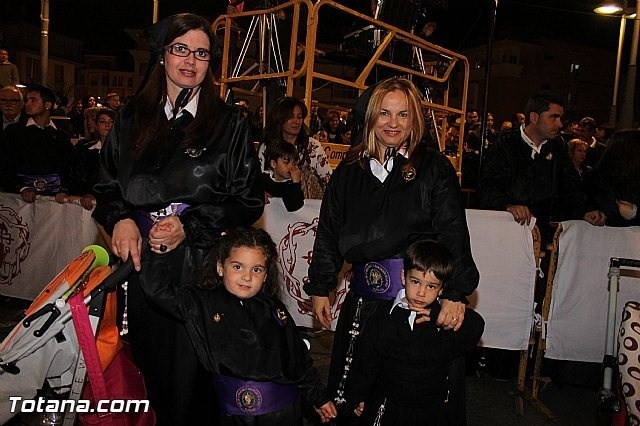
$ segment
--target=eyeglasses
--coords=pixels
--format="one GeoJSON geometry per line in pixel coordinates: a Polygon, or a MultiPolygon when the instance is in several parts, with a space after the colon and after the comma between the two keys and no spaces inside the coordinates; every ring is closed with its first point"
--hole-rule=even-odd
{"type": "Polygon", "coordinates": [[[175,56],[182,57],[187,57],[193,53],[195,59],[202,61],[210,61],[211,57],[211,52],[205,49],[200,48],[195,50],[192,50],[182,44],[174,44],[165,47],[165,50],[169,53],[175,56]]]}
{"type": "Polygon", "coordinates": [[[0,103],[7,103],[16,105],[17,104],[22,101],[19,99],[14,99],[0,98],[0,103]]]}

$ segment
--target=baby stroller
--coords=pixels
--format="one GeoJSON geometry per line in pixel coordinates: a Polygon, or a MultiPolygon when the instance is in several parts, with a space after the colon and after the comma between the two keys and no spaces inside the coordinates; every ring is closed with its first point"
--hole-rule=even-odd
{"type": "MultiPolygon", "coordinates": [[[[99,360],[103,371],[122,347],[115,321],[115,294],[109,295],[110,301],[105,311],[107,293],[124,280],[132,270],[131,260],[112,272],[108,264],[109,257],[105,250],[98,246],[90,246],[78,257],[70,262],[37,297],[25,313],[25,317],[12,331],[0,345],[0,425],[5,423],[28,405],[24,402],[36,400],[39,390],[46,389],[54,391],[47,396],[47,400],[53,395],[62,398],[76,399],[80,398],[85,379],[86,364],[80,351],[69,302],[75,297],[89,307],[91,328],[94,333],[99,329],[96,345],[100,353],[99,360]],[[110,318],[101,320],[103,311],[109,314],[110,318]]],[[[48,417],[52,424],[61,424],[70,425],[75,424],[75,413],[56,413],[48,417]]],[[[26,411],[35,411],[31,405],[26,411]]]]}
{"type": "Polygon", "coordinates": [[[609,292],[605,354],[603,362],[603,384],[599,394],[599,407],[601,411],[614,413],[612,424],[617,425],[631,424],[635,425],[640,424],[640,406],[638,402],[638,390],[640,390],[640,378],[637,373],[640,369],[640,330],[638,326],[640,319],[640,303],[636,301],[630,301],[625,304],[622,314],[620,329],[616,352],[616,328],[617,294],[619,290],[619,280],[623,270],[632,268],[640,269],[640,260],[613,257],[610,260],[608,276],[609,282],[608,288],[609,292]]]}

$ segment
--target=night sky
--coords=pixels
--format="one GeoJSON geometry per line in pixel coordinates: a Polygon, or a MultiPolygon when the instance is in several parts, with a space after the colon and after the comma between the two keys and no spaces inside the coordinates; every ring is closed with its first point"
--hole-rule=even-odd
{"type": "MultiPolygon", "coordinates": [[[[498,0],[497,37],[507,36],[524,38],[544,34],[574,41],[582,41],[599,47],[616,49],[617,42],[618,20],[594,15],[592,10],[597,0],[498,0]]],[[[144,27],[151,24],[153,0],[108,0],[104,1],[72,0],[50,0],[51,31],[57,31],[83,39],[94,49],[108,49],[122,44],[122,27],[144,27]]],[[[438,29],[432,40],[454,50],[472,46],[486,39],[489,26],[489,11],[494,0],[426,0],[437,4],[448,3],[447,10],[438,17],[438,29]]],[[[160,0],[160,17],[180,12],[192,12],[215,18],[226,9],[227,0],[160,0]]],[[[38,22],[40,0],[21,0],[17,2],[8,1],[0,7],[0,19],[6,19],[12,15],[20,15],[34,23],[38,22]]],[[[343,4],[366,11],[369,0],[343,0],[343,4]]]]}

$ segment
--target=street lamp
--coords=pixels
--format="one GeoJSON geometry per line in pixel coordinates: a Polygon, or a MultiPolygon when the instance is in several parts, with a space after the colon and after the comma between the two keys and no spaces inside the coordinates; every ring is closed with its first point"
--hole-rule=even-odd
{"type": "MultiPolygon", "coordinates": [[[[617,122],[617,97],[619,89],[619,84],[621,65],[621,59],[626,27],[626,21],[640,15],[640,2],[636,1],[636,13],[633,13],[633,9],[626,8],[615,0],[607,0],[594,9],[595,13],[610,15],[622,12],[619,34],[619,38],[614,83],[614,88],[609,122],[616,127],[617,122]]],[[[636,71],[638,40],[640,37],[640,25],[638,20],[634,20],[634,30],[626,83],[625,90],[626,95],[622,106],[619,124],[621,128],[631,128],[633,119],[635,95],[636,71]]]]}
{"type": "Polygon", "coordinates": [[[614,14],[621,12],[624,8],[615,0],[609,0],[603,2],[594,9],[594,12],[607,15],[614,14]]]}

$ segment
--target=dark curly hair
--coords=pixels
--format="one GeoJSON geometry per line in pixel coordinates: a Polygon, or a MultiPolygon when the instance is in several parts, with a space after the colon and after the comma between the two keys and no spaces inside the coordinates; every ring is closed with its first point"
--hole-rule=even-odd
{"type": "Polygon", "coordinates": [[[223,278],[217,274],[217,266],[218,262],[223,263],[230,255],[232,249],[242,247],[261,249],[265,256],[265,263],[267,270],[267,276],[261,291],[264,294],[271,297],[279,298],[280,292],[278,261],[276,246],[271,237],[265,230],[248,227],[241,227],[230,230],[222,237],[220,241],[208,254],[203,264],[203,280],[199,287],[208,288],[214,288],[223,286],[223,278]]]}

